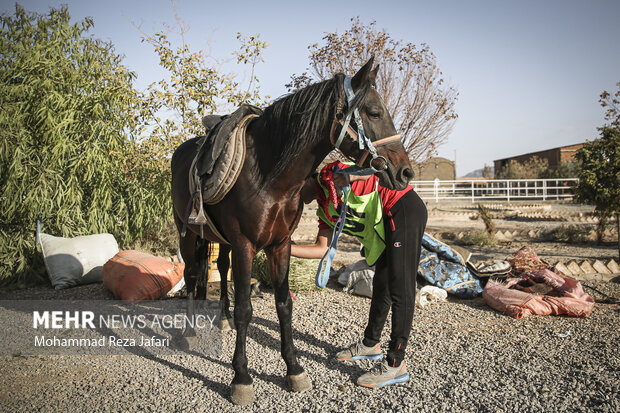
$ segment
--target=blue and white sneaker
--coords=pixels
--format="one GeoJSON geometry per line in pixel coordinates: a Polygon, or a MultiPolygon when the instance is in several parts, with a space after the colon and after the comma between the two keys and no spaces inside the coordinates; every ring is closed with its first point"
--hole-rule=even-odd
{"type": "Polygon", "coordinates": [[[409,380],[409,376],[404,359],[398,367],[389,367],[386,360],[380,363],[375,370],[364,374],[357,379],[357,384],[362,386],[375,388],[378,387],[382,387],[394,384],[405,382],[409,380]]]}
{"type": "Polygon", "coordinates": [[[364,359],[377,360],[381,360],[383,356],[381,346],[379,343],[373,347],[367,347],[360,341],[352,346],[337,353],[336,356],[337,360],[341,361],[350,360],[359,360],[364,359]]]}

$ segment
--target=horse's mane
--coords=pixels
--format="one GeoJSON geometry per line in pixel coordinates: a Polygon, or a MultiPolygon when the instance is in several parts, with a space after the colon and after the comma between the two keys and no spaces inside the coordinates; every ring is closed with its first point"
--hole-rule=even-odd
{"type": "Polygon", "coordinates": [[[341,86],[344,78],[344,74],[337,74],[331,79],[310,85],[304,88],[278,99],[265,109],[262,117],[267,128],[270,132],[270,141],[273,152],[278,153],[277,162],[270,174],[270,178],[273,179],[281,175],[290,163],[294,160],[300,149],[315,143],[326,136],[323,136],[326,125],[330,125],[334,118],[336,103],[341,98],[343,103],[343,110],[347,111],[352,109],[365,99],[370,88],[369,82],[359,90],[350,108],[348,108],[341,86]]]}

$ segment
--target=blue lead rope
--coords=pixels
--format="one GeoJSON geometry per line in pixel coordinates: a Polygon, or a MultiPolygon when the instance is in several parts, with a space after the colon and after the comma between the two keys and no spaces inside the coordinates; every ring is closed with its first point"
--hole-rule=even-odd
{"type": "Polygon", "coordinates": [[[315,279],[316,285],[321,288],[325,287],[329,279],[331,264],[336,254],[338,239],[343,230],[346,219],[347,203],[350,186],[346,186],[342,188],[344,195],[344,199],[339,217],[334,227],[329,248],[321,260],[318,267],[315,279]]]}

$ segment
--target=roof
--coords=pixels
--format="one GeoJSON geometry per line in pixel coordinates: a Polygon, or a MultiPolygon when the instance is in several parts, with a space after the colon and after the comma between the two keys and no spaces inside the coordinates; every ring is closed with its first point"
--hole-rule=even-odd
{"type": "Polygon", "coordinates": [[[544,152],[555,150],[559,150],[561,151],[562,149],[580,145],[583,145],[587,142],[581,142],[583,143],[579,143],[552,148],[540,150],[538,151],[515,155],[507,157],[494,160],[494,162],[507,160],[523,156],[534,155],[539,153],[544,152]]]}

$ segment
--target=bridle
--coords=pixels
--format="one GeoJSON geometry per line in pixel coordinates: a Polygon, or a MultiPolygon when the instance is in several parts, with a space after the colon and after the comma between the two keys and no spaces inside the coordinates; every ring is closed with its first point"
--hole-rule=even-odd
{"type": "MultiPolygon", "coordinates": [[[[345,116],[345,114],[342,109],[343,105],[342,99],[339,99],[336,114],[330,132],[330,140],[336,149],[339,149],[346,134],[354,141],[358,141],[359,149],[364,151],[355,164],[360,168],[366,160],[369,154],[373,157],[370,162],[370,169],[373,173],[386,170],[388,165],[386,158],[377,154],[375,147],[391,143],[400,139],[400,134],[395,135],[380,139],[373,142],[364,134],[363,123],[357,106],[345,116]],[[341,130],[337,140],[334,141],[334,132],[339,123],[341,126],[341,130]],[[357,128],[356,132],[350,125],[352,116],[354,117],[357,128]]],[[[351,85],[351,78],[348,77],[344,79],[343,86],[349,108],[356,96],[351,85]]]]}

